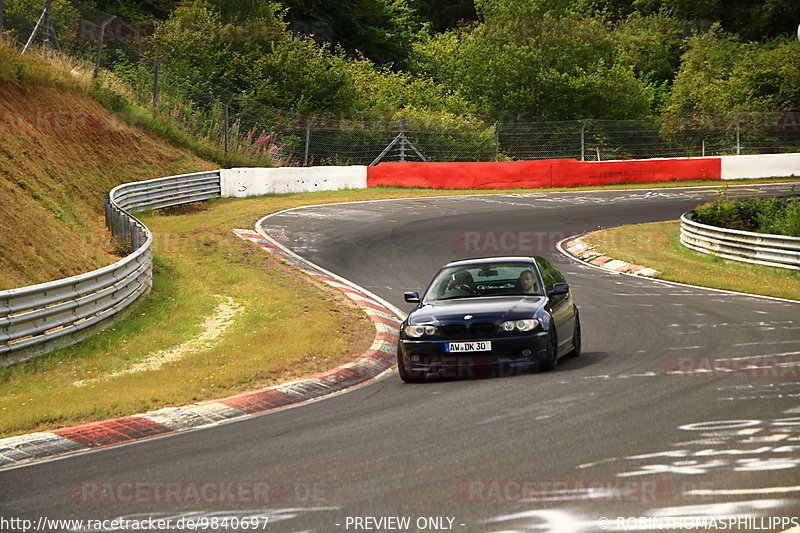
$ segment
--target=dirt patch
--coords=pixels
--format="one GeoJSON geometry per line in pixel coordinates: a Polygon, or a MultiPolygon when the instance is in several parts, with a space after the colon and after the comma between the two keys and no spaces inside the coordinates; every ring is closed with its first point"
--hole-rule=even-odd
{"type": "Polygon", "coordinates": [[[200,334],[174,348],[159,351],[140,362],[124,370],[107,375],[94,380],[83,380],[75,382],[74,386],[84,386],[95,381],[111,379],[119,376],[158,369],[165,364],[176,361],[190,355],[209,349],[233,324],[238,316],[245,309],[232,298],[227,296],[218,296],[220,302],[212,315],[206,318],[201,326],[200,334]]]}

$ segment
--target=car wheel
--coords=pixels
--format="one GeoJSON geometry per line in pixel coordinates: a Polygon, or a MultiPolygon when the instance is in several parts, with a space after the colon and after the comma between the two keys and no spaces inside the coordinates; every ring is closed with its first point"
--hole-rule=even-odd
{"type": "Polygon", "coordinates": [[[567,355],[570,357],[579,357],[581,353],[581,332],[580,319],[578,314],[576,314],[575,328],[573,336],[573,347],[572,351],[567,355]]]}
{"type": "Polygon", "coordinates": [[[558,346],[557,337],[555,331],[551,331],[548,337],[548,344],[545,356],[540,366],[543,371],[551,371],[555,369],[557,365],[557,358],[558,346]]]}
{"type": "Polygon", "coordinates": [[[397,349],[397,362],[398,372],[402,380],[407,383],[415,383],[424,381],[424,379],[419,373],[407,368],[406,367],[403,359],[402,352],[401,348],[398,342],[397,349]]]}

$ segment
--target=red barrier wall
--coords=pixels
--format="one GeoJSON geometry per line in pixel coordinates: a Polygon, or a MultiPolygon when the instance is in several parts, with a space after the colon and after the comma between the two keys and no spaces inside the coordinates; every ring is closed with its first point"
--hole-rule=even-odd
{"type": "Polygon", "coordinates": [[[563,159],[503,162],[395,163],[387,162],[368,168],[367,183],[369,187],[383,186],[414,187],[444,189],[482,189],[535,188],[626,183],[639,183],[694,180],[719,180],[721,176],[721,158],[686,158],[597,162],[580,162],[574,159],[563,159]]]}

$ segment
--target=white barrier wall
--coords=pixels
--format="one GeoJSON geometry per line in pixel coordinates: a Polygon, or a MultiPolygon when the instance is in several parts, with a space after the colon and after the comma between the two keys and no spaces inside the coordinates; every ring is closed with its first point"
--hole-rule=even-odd
{"type": "Polygon", "coordinates": [[[796,176],[800,176],[800,154],[770,154],[766,155],[755,155],[721,156],[721,179],[749,179],[796,176]]]}
{"type": "Polygon", "coordinates": [[[348,166],[344,167],[328,166],[315,167],[246,168],[237,168],[220,171],[222,197],[241,197],[271,194],[297,193],[332,190],[338,190],[347,188],[360,189],[367,187],[367,166],[348,166]]]}

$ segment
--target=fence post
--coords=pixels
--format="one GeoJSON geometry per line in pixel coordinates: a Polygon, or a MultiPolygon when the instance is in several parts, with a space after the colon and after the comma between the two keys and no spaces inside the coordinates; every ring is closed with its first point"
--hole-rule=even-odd
{"type": "Polygon", "coordinates": [[[100,33],[97,52],[96,57],[95,70],[94,68],[93,78],[97,78],[99,72],[101,57],[102,49],[104,41],[104,34],[106,26],[117,17],[113,16],[101,23],[100,33]]]}
{"type": "Polygon", "coordinates": [[[310,134],[311,126],[313,121],[313,117],[307,117],[306,128],[305,146],[303,166],[308,166],[309,151],[310,145],[310,134]]]}
{"type": "Polygon", "coordinates": [[[405,162],[405,135],[407,122],[407,118],[403,118],[401,122],[401,136],[402,134],[400,145],[400,162],[405,162]]]}
{"type": "Polygon", "coordinates": [[[154,81],[153,90],[153,110],[155,111],[157,107],[158,103],[158,93],[159,75],[160,65],[169,55],[168,53],[164,53],[155,63],[154,81]]]}
{"type": "MultiPolygon", "coordinates": [[[[581,162],[585,161],[585,130],[588,120],[589,119],[584,119],[582,124],[581,133],[580,131],[581,141],[581,162]]],[[[599,155],[598,158],[599,160],[599,155]]]]}
{"type": "Polygon", "coordinates": [[[736,125],[736,154],[740,156],[740,125],[741,113],[737,113],[735,127],[736,125]]]}
{"type": "Polygon", "coordinates": [[[47,8],[47,4],[45,9],[40,16],[38,20],[21,53],[21,55],[24,55],[28,48],[29,48],[41,26],[42,23],[45,18],[47,8]]]}
{"type": "Polygon", "coordinates": [[[225,103],[224,112],[224,122],[225,120],[224,129],[224,155],[227,157],[229,142],[229,106],[235,95],[231,95],[227,102],[225,103]]]}
{"type": "Polygon", "coordinates": [[[43,42],[44,46],[44,56],[48,58],[49,52],[49,46],[50,24],[51,24],[50,17],[51,0],[46,0],[45,4],[44,15],[44,38],[43,42]]]}
{"type": "Polygon", "coordinates": [[[701,143],[702,151],[702,157],[705,157],[705,139],[702,139],[702,145],[701,143]]]}
{"type": "Polygon", "coordinates": [[[495,123],[495,161],[499,161],[499,138],[500,122],[498,121],[496,122],[495,123]]]}

